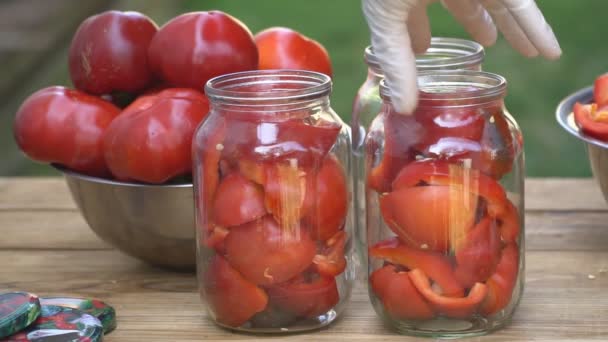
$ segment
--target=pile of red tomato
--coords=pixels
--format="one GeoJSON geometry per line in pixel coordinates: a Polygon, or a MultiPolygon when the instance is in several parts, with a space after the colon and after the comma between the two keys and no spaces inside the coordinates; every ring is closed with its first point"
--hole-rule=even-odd
{"type": "Polygon", "coordinates": [[[369,247],[370,264],[376,265],[369,279],[370,287],[388,316],[395,320],[427,320],[440,316],[459,319],[468,319],[478,314],[488,316],[498,312],[510,303],[519,273],[520,221],[518,210],[508,198],[499,180],[511,170],[514,161],[513,138],[501,107],[477,109],[419,108],[411,117],[386,112],[377,118],[384,121],[384,153],[379,163],[370,169],[367,182],[369,189],[377,194],[381,219],[394,237],[377,242],[369,247]]]}
{"type": "Polygon", "coordinates": [[[348,237],[345,228],[348,205],[348,178],[341,163],[331,151],[342,129],[341,124],[319,120],[314,125],[300,118],[284,119],[278,118],[262,120],[255,112],[248,112],[246,116],[215,115],[206,124],[208,135],[195,137],[194,152],[202,164],[197,205],[200,243],[206,256],[202,262],[203,270],[201,280],[203,294],[218,323],[237,328],[247,323],[257,328],[284,327],[325,314],[334,308],[341,300],[337,278],[344,273],[347,265],[345,251],[348,237]],[[265,133],[274,137],[270,145],[281,153],[265,152],[265,133]]]}
{"type": "Polygon", "coordinates": [[[14,135],[20,149],[33,160],[48,163],[55,163],[84,174],[121,180],[150,183],[161,183],[192,173],[191,146],[193,132],[208,112],[209,104],[203,92],[205,83],[211,78],[223,74],[249,70],[284,68],[313,70],[331,75],[331,64],[326,50],[318,43],[292,30],[285,28],[270,28],[253,36],[247,27],[237,19],[220,11],[186,13],[175,17],[160,28],[148,16],[135,12],[106,11],[83,21],[74,36],[69,51],[69,71],[75,90],[57,86],[43,89],[28,97],[17,112],[14,127],[14,135]]]}
{"type": "Polygon", "coordinates": [[[578,102],[575,104],[573,109],[575,122],[582,132],[603,141],[608,142],[608,74],[603,74],[596,79],[593,88],[593,102],[589,104],[582,104],[578,102]]]}

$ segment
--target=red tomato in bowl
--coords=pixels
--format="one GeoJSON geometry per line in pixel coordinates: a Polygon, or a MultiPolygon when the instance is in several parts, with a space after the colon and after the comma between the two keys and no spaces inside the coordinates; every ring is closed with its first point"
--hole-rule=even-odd
{"type": "Polygon", "coordinates": [[[174,177],[190,173],[192,168],[192,156],[191,149],[194,132],[197,126],[207,114],[209,105],[205,96],[196,90],[188,89],[168,89],[153,95],[148,95],[141,97],[125,109],[123,113],[116,118],[108,128],[104,137],[104,152],[106,161],[113,175],[119,179],[140,181],[150,183],[162,183],[174,177]]]}
{"type": "Polygon", "coordinates": [[[153,76],[148,65],[147,53],[149,44],[158,29],[156,24],[149,17],[137,12],[108,11],[90,17],[81,23],[72,40],[69,51],[69,67],[71,79],[76,88],[94,94],[104,94],[118,91],[131,92],[138,92],[149,86],[153,81],[153,76]]]}
{"type": "Polygon", "coordinates": [[[306,231],[301,229],[291,231],[283,228],[270,215],[263,218],[231,229],[225,240],[226,257],[232,266],[251,282],[260,285],[268,285],[277,284],[289,280],[305,270],[311,265],[316,251],[315,244],[306,231]]]}
{"type": "Polygon", "coordinates": [[[305,36],[298,32],[288,28],[282,27],[274,27],[262,31],[256,34],[255,39],[259,54],[259,69],[297,69],[313,71],[323,73],[331,77],[332,75],[332,68],[330,59],[327,51],[320,43],[305,36]]]}
{"type": "Polygon", "coordinates": [[[91,175],[104,176],[108,174],[103,152],[103,135],[113,119],[120,113],[120,109],[106,101],[79,91],[56,86],[43,89],[34,93],[25,100],[17,112],[13,128],[14,135],[18,146],[27,156],[36,161],[58,163],[76,171],[91,175]]]}
{"type": "Polygon", "coordinates": [[[258,52],[252,35],[248,28],[236,18],[220,11],[211,11],[207,12],[194,12],[183,14],[174,18],[162,26],[151,42],[148,52],[149,62],[153,71],[164,80],[174,86],[195,88],[202,90],[208,80],[219,75],[256,69],[258,65],[258,52]]]}

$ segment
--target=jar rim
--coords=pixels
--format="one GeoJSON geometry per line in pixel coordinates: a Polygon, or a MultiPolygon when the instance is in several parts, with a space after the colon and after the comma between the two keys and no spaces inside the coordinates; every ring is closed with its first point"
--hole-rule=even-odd
{"type": "Polygon", "coordinates": [[[319,72],[291,69],[276,69],[271,70],[260,70],[246,71],[220,75],[209,80],[205,86],[205,92],[210,101],[227,102],[253,103],[279,101],[283,102],[311,100],[330,95],[332,87],[332,82],[329,76],[319,72]]]}
{"type": "MultiPolygon", "coordinates": [[[[482,45],[474,41],[459,38],[437,37],[432,37],[429,49],[425,53],[416,55],[416,66],[419,71],[449,69],[466,69],[482,63],[485,57],[485,51],[482,45]]],[[[364,55],[367,65],[379,73],[381,73],[381,68],[378,59],[373,50],[371,45],[366,47],[364,55]]]]}
{"type": "MultiPolygon", "coordinates": [[[[446,101],[452,101],[465,100],[470,104],[476,104],[488,102],[503,98],[505,96],[507,88],[507,81],[503,76],[493,73],[481,71],[461,70],[440,70],[438,71],[431,71],[419,72],[417,80],[419,89],[419,102],[435,106],[447,106],[458,105],[458,103],[449,103],[446,101]]],[[[390,101],[390,86],[384,78],[380,83],[380,93],[382,98],[386,101],[390,101]]]]}

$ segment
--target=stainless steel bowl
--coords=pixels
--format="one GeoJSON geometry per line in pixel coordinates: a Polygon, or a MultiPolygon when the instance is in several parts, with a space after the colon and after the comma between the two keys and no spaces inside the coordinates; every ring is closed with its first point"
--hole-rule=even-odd
{"type": "Polygon", "coordinates": [[[556,112],[556,117],[558,122],[567,132],[584,141],[588,152],[592,172],[602,191],[604,198],[608,203],[608,143],[589,136],[581,132],[574,121],[574,116],[572,112],[575,102],[587,103],[591,102],[593,97],[593,87],[587,87],[576,92],[565,98],[558,106],[556,112]]]}
{"type": "Polygon", "coordinates": [[[193,184],[169,185],[152,185],[128,183],[87,176],[57,166],[53,166],[63,173],[73,198],[86,221],[95,234],[114,247],[127,254],[157,266],[182,270],[193,270],[195,265],[195,233],[193,195],[193,184]]]}

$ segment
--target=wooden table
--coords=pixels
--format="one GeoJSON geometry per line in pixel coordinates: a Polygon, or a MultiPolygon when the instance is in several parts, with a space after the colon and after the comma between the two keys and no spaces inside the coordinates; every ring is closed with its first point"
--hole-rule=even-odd
{"type": "MultiPolygon", "coordinates": [[[[174,273],[153,268],[120,253],[98,239],[88,228],[75,207],[62,180],[58,178],[0,178],[0,290],[23,290],[45,295],[94,296],[111,303],[118,311],[118,329],[107,337],[106,341],[184,341],[258,339],[262,337],[237,334],[218,328],[206,317],[197,293],[195,275],[174,273]]],[[[589,179],[532,179],[527,181],[526,212],[526,288],[521,304],[508,328],[474,340],[511,341],[539,341],[608,340],[608,209],[595,183],[589,179]]],[[[383,326],[372,310],[363,284],[359,284],[343,318],[328,328],[314,333],[273,337],[279,339],[342,341],[346,340],[408,340],[383,326]]]]}

